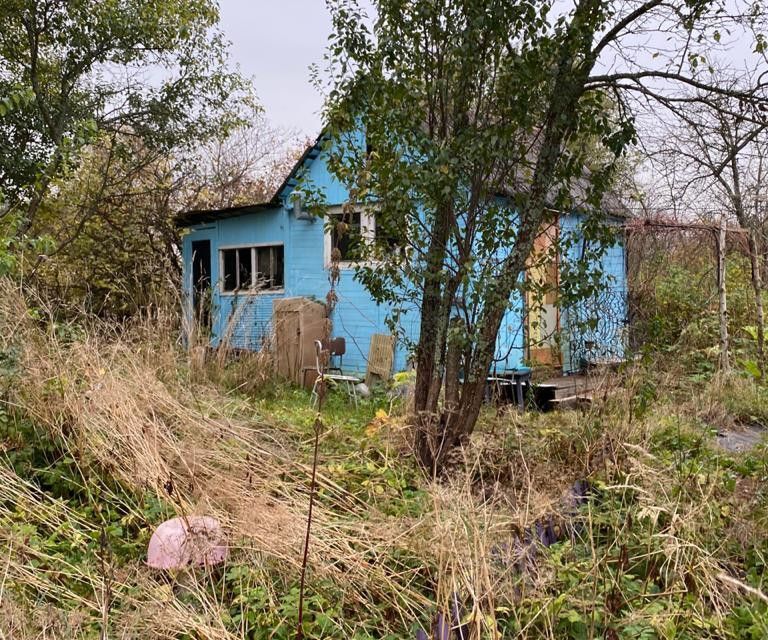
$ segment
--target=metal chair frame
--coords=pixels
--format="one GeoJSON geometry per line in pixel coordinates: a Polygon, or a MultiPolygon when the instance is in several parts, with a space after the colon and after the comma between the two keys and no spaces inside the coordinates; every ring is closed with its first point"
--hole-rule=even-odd
{"type": "Polygon", "coordinates": [[[319,401],[319,396],[318,389],[320,385],[324,385],[326,380],[334,382],[343,383],[348,397],[354,402],[355,408],[358,408],[358,400],[356,386],[362,380],[354,376],[327,373],[328,368],[323,366],[322,359],[324,349],[321,340],[315,340],[316,356],[316,364],[317,376],[314,382],[310,398],[312,408],[316,407],[319,401]]]}
{"type": "Polygon", "coordinates": [[[515,397],[518,408],[521,412],[525,412],[525,402],[523,385],[526,384],[530,385],[531,377],[531,371],[527,369],[525,370],[514,370],[507,373],[512,377],[501,377],[494,375],[486,378],[486,383],[495,389],[495,394],[492,393],[489,399],[493,399],[493,394],[498,399],[501,395],[501,391],[503,387],[515,386],[515,397]]]}
{"type": "Polygon", "coordinates": [[[329,363],[325,371],[337,371],[339,375],[343,375],[343,357],[346,352],[346,342],[344,337],[338,337],[327,340],[326,344],[329,355],[329,363]],[[333,366],[333,359],[338,357],[338,366],[333,366]]]}

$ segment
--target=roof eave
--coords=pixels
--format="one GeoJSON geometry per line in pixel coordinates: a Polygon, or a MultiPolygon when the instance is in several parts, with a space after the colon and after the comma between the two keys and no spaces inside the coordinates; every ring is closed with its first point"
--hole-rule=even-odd
{"type": "Polygon", "coordinates": [[[266,202],[217,209],[201,210],[192,210],[180,213],[174,219],[174,223],[176,227],[183,228],[213,222],[224,219],[232,218],[259,212],[265,210],[278,208],[281,204],[274,199],[266,202]]]}

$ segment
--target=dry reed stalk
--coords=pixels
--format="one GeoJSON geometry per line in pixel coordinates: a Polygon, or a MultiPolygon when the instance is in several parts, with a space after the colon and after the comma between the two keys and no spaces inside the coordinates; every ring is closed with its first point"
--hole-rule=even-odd
{"type": "MultiPolygon", "coordinates": [[[[732,606],[733,593],[723,589],[724,566],[698,543],[700,523],[711,517],[712,485],[698,486],[695,500],[683,501],[670,490],[669,467],[646,451],[653,419],[622,419],[595,433],[585,426],[603,421],[612,403],[622,409],[615,415],[632,416],[633,390],[645,381],[639,367],[623,374],[628,391],[615,391],[606,376],[593,407],[585,413],[570,412],[546,417],[511,414],[498,417],[506,437],[486,436],[481,428],[467,445],[451,482],[423,484],[431,500],[419,517],[388,518],[348,492],[319,470],[317,480],[323,498],[315,505],[309,577],[331,579],[357,608],[384,607],[400,618],[393,625],[402,629],[439,610],[448,611],[456,593],[467,610],[475,636],[493,637],[497,604],[535,596],[542,605],[518,637],[556,637],[551,609],[555,597],[546,590],[554,570],[543,557],[523,581],[512,568],[519,556],[501,551],[514,537],[557,509],[564,490],[574,481],[596,474],[606,480],[605,494],[621,497],[632,494],[639,514],[648,521],[662,516],[672,524],[648,539],[658,546],[659,570],[671,589],[685,589],[686,575],[720,617],[732,606]],[[435,598],[427,597],[420,581],[435,586],[435,598]]],[[[148,489],[167,499],[178,513],[212,513],[227,525],[236,557],[259,571],[279,571],[288,582],[297,578],[308,499],[306,487],[311,470],[296,431],[255,416],[252,410],[204,383],[184,385],[176,373],[185,360],[168,332],[143,325],[116,328],[88,318],[75,338],[52,331],[52,322],[34,318],[19,290],[0,284],[0,348],[16,348],[23,382],[10,389],[8,401],[31,416],[39,426],[62,438],[82,465],[94,461],[120,481],[141,491],[148,489]]],[[[114,578],[115,622],[135,637],[164,638],[183,632],[230,640],[238,636],[221,621],[223,604],[204,576],[196,574],[176,583],[183,586],[186,601],[142,566],[114,578]]],[[[68,590],[49,573],[32,570],[29,560],[40,552],[0,530],[0,540],[13,545],[4,583],[24,584],[59,607],[74,602],[89,616],[100,618],[101,577],[64,564],[58,565],[88,596],[68,590]]],[[[19,504],[51,530],[64,524],[83,535],[92,534],[95,526],[0,465],[0,519],[13,516],[2,505],[19,504]]],[[[601,548],[597,542],[599,531],[590,512],[585,519],[581,542],[594,554],[586,578],[595,582],[616,553],[619,537],[632,532],[629,523],[619,523],[615,540],[601,548]]],[[[403,429],[394,431],[391,447],[404,447],[403,429]]],[[[49,556],[37,559],[53,564],[60,561],[49,556]]]]}
{"type": "MultiPolygon", "coordinates": [[[[164,496],[180,514],[203,512],[218,516],[229,529],[233,543],[246,557],[256,552],[277,560],[286,576],[297,575],[308,496],[305,489],[310,470],[296,446],[269,423],[256,424],[226,413],[226,402],[203,398],[203,405],[196,390],[172,385],[165,367],[170,355],[144,348],[129,333],[102,326],[95,319],[77,339],[63,339],[49,329],[53,322],[39,322],[31,318],[22,295],[5,287],[0,293],[0,344],[18,347],[24,384],[11,390],[10,401],[40,425],[67,443],[77,461],[93,460],[123,484],[164,496]]],[[[420,615],[429,601],[409,585],[408,572],[391,563],[371,566],[370,553],[388,554],[402,543],[399,529],[319,472],[317,481],[324,499],[315,506],[311,574],[355,587],[348,591],[364,607],[369,596],[412,619],[420,615]]]]}

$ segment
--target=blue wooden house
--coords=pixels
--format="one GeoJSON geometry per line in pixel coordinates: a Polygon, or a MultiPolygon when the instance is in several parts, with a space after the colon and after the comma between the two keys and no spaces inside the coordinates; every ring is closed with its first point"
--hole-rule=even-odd
{"type": "MultiPolygon", "coordinates": [[[[328,270],[332,243],[329,226],[295,206],[291,195],[301,174],[323,191],[330,215],[339,214],[349,192],[330,174],[320,137],[316,144],[307,150],[269,202],[223,209],[185,212],[177,217],[177,224],[183,228],[183,295],[191,316],[205,295],[210,295],[210,322],[213,345],[225,342],[234,348],[258,350],[272,333],[274,301],[289,298],[303,298],[323,303],[329,290],[328,270]]],[[[558,309],[556,292],[534,307],[523,300],[512,300],[499,335],[494,373],[500,374],[538,363],[561,367],[566,372],[578,370],[588,361],[613,360],[624,358],[627,299],[624,243],[620,240],[604,254],[602,269],[607,276],[603,292],[573,309],[558,309]]],[[[392,333],[386,322],[389,309],[376,303],[354,276],[354,265],[342,256],[340,279],[335,289],[338,299],[330,319],[333,337],[345,337],[347,350],[343,360],[345,371],[364,373],[372,335],[392,333]]],[[[413,338],[417,336],[420,310],[414,308],[402,316],[399,334],[413,338]]],[[[395,343],[394,371],[407,369],[410,357],[405,340],[395,343]]],[[[578,233],[580,214],[562,214],[556,232],[578,233]]],[[[374,216],[361,212],[360,226],[375,234],[374,216]]],[[[561,260],[578,259],[578,249],[572,249],[561,260]]],[[[619,213],[611,212],[616,222],[621,222],[619,213]]]]}

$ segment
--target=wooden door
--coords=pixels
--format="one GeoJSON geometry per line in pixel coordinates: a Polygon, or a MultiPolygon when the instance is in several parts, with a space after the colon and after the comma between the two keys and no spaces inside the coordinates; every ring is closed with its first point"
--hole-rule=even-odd
{"type": "Polygon", "coordinates": [[[528,291],[526,295],[526,329],[527,357],[532,364],[560,366],[562,362],[562,356],[559,344],[560,316],[558,301],[559,273],[559,262],[557,252],[557,243],[559,232],[559,220],[555,220],[540,232],[534,242],[534,247],[525,276],[540,292],[528,291]]]}
{"type": "Polygon", "coordinates": [[[275,353],[277,370],[278,374],[297,383],[301,383],[301,329],[300,312],[293,310],[287,310],[274,313],[275,332],[275,353]]]}
{"type": "Polygon", "coordinates": [[[192,303],[195,320],[206,332],[210,330],[211,315],[210,311],[211,299],[211,240],[192,241],[192,303]]]}

